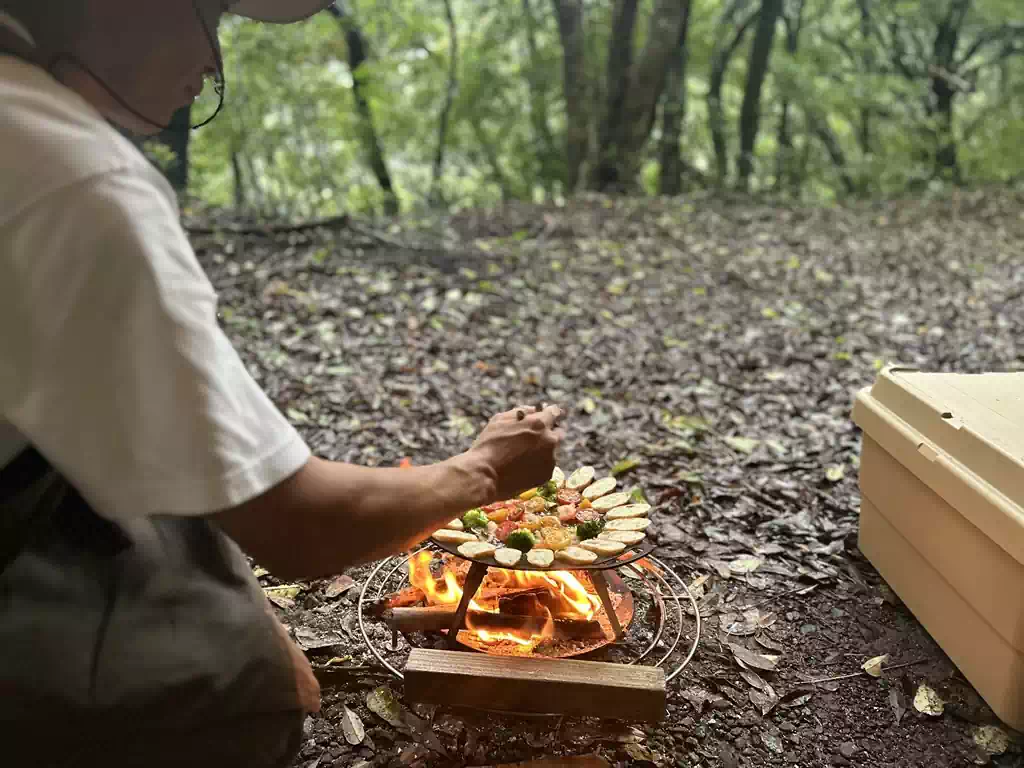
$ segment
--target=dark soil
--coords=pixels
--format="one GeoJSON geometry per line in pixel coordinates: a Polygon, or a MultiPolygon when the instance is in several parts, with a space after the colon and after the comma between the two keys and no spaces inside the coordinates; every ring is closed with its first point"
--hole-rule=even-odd
{"type": "Polygon", "coordinates": [[[369,227],[298,233],[197,236],[194,241],[223,299],[222,320],[249,367],[318,453],[330,458],[380,466],[437,461],[466,448],[489,415],[519,402],[558,402],[568,411],[562,467],[591,463],[603,469],[634,459],[619,481],[644,491],[653,504],[659,556],[689,583],[706,576],[696,591],[706,623],[697,655],[671,687],[668,717],[656,726],[544,718],[525,719],[396,705],[391,724],[367,707],[367,695],[386,683],[400,696],[401,686],[372,664],[355,624],[355,601],[368,569],[353,569],[348,582],[305,583],[294,597],[274,595],[282,615],[322,672],[324,712],[307,720],[308,739],[295,766],[485,765],[555,755],[602,753],[612,764],[672,766],[904,766],[1024,765],[1018,735],[1003,755],[988,757],[972,741],[978,726],[998,721],[856,549],[859,433],[849,417],[854,396],[888,362],[963,372],[1024,369],[1019,339],[1024,331],[1024,205],[1005,195],[981,194],[953,201],[829,210],[799,210],[696,198],[677,202],[585,200],[564,208],[520,208],[459,215],[446,223],[376,232],[369,227]],[[777,670],[745,679],[728,642],[779,657],[777,670]],[[930,683],[948,704],[940,717],[918,713],[911,702],[921,682],[930,683]],[[767,626],[755,636],[731,636],[723,630],[754,605],[767,626]],[[888,653],[890,671],[813,684],[803,681],[857,674],[866,659],[888,653]],[[780,701],[755,706],[751,681],[769,683],[780,701]],[[747,575],[728,564],[753,555],[762,563],[747,575]],[[365,727],[364,739],[350,731],[353,717],[365,727]]]}

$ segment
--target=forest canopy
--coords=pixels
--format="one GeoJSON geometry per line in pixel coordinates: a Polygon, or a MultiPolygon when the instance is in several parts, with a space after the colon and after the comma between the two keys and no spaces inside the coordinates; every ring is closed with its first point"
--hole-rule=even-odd
{"type": "Polygon", "coordinates": [[[180,189],[199,205],[234,208],[265,216],[305,216],[491,205],[504,200],[557,200],[580,191],[675,195],[695,188],[720,187],[811,201],[918,194],[952,186],[1018,182],[1024,173],[1020,143],[1024,93],[1024,7],[1018,0],[387,0],[344,0],[305,24],[279,28],[229,17],[221,31],[227,79],[227,108],[213,123],[192,133],[172,130],[146,147],[180,189]]]}

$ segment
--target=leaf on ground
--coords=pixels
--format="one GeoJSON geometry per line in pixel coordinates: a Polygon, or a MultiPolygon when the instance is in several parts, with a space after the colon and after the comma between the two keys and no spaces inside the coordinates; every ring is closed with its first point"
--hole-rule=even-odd
{"type": "Polygon", "coordinates": [[[296,630],[295,634],[297,643],[303,651],[313,651],[332,646],[344,644],[345,640],[341,633],[332,630],[322,631],[315,630],[307,627],[301,627],[296,630]]]}
{"type": "Polygon", "coordinates": [[[745,636],[754,634],[757,629],[757,617],[750,615],[741,616],[735,613],[728,613],[720,615],[720,621],[721,627],[727,634],[739,636],[745,636]]]}
{"type": "MultiPolygon", "coordinates": [[[[781,652],[785,650],[784,646],[776,640],[765,634],[759,634],[755,639],[757,643],[767,649],[781,652]]],[[[768,614],[768,616],[775,616],[775,614],[768,614]]]]}
{"type": "Polygon", "coordinates": [[[579,406],[582,411],[588,414],[593,414],[597,409],[597,404],[594,399],[590,397],[586,397],[581,400],[579,406]]]}
{"type": "Polygon", "coordinates": [[[403,710],[401,715],[404,729],[420,742],[431,750],[442,755],[446,755],[446,752],[440,740],[431,727],[430,722],[419,717],[407,710],[403,710]]]}
{"type": "Polygon", "coordinates": [[[906,712],[906,698],[900,686],[897,685],[890,689],[889,697],[889,702],[893,712],[896,724],[899,725],[906,712]]]}
{"type": "Polygon", "coordinates": [[[888,654],[883,655],[871,658],[862,665],[862,669],[869,675],[873,677],[880,677],[884,664],[888,662],[889,658],[888,654]]]}
{"type": "Polygon", "coordinates": [[[749,684],[754,688],[759,690],[763,690],[767,684],[765,680],[759,676],[756,672],[744,670],[740,672],[740,676],[749,684]]]}
{"type": "Polygon", "coordinates": [[[649,749],[643,745],[630,743],[625,746],[625,751],[633,760],[642,761],[653,762],[653,755],[649,749]]]}
{"type": "Polygon", "coordinates": [[[708,563],[722,578],[730,579],[733,575],[728,563],[720,560],[709,560],[708,563]]]}
{"type": "Polygon", "coordinates": [[[611,476],[617,476],[633,469],[640,465],[641,461],[636,458],[627,458],[616,463],[611,469],[611,476]]]}
{"type": "Polygon", "coordinates": [[[335,598],[345,593],[355,585],[354,579],[346,574],[343,574],[335,577],[327,587],[324,595],[328,598],[335,598]]]}
{"type": "Polygon", "coordinates": [[[365,730],[359,715],[345,705],[342,715],[342,728],[346,741],[351,745],[355,746],[361,744],[365,737],[365,730]]]}
{"type": "Polygon", "coordinates": [[[367,695],[366,704],[369,710],[393,726],[399,728],[403,727],[403,709],[391,689],[385,685],[373,690],[367,695]]]}
{"type": "Polygon", "coordinates": [[[265,594],[269,597],[277,597],[292,600],[303,590],[302,585],[279,585],[281,586],[264,587],[265,594]]]}
{"type": "Polygon", "coordinates": [[[765,683],[763,690],[753,689],[749,691],[749,696],[751,701],[760,711],[762,716],[767,716],[775,707],[779,702],[779,698],[770,684],[765,683]]]}
{"type": "Polygon", "coordinates": [[[681,471],[674,477],[677,481],[693,485],[703,485],[703,478],[699,473],[693,472],[681,471]]]}
{"type": "Polygon", "coordinates": [[[826,478],[829,482],[836,483],[842,480],[845,474],[843,466],[839,465],[827,467],[825,474],[826,478]]]}
{"type": "Polygon", "coordinates": [[[628,493],[632,503],[646,504],[649,503],[642,489],[638,487],[635,487],[628,493]]]}
{"type": "Polygon", "coordinates": [[[764,731],[760,733],[761,739],[765,746],[772,752],[778,754],[782,754],[784,748],[781,740],[778,735],[764,731]]]}
{"type": "Polygon", "coordinates": [[[974,743],[987,754],[996,756],[1004,754],[1009,747],[1009,738],[1007,733],[999,727],[990,725],[984,725],[975,729],[973,736],[974,743]]]}
{"type": "Polygon", "coordinates": [[[921,683],[918,688],[913,701],[914,708],[919,712],[933,717],[937,717],[943,714],[945,703],[938,694],[938,693],[925,683],[921,683]]]}
{"type": "Polygon", "coordinates": [[[759,558],[751,556],[745,556],[732,561],[729,565],[731,572],[735,574],[748,574],[758,569],[763,564],[763,560],[759,558]]]}
{"type": "Polygon", "coordinates": [[[755,439],[742,437],[726,437],[725,442],[733,449],[741,453],[749,455],[755,450],[761,441],[755,439]]]}
{"type": "Polygon", "coordinates": [[[265,576],[269,575],[269,571],[262,567],[257,566],[253,569],[253,573],[256,578],[261,578],[265,576]]]}
{"type": "Polygon", "coordinates": [[[728,643],[729,647],[732,651],[737,661],[748,666],[767,671],[775,671],[779,660],[779,656],[770,656],[756,653],[742,646],[732,643],[728,643]]]}

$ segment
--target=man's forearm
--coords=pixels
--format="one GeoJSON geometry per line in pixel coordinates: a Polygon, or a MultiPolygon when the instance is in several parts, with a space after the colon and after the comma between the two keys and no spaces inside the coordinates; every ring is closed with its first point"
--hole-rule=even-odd
{"type": "Polygon", "coordinates": [[[288,578],[307,578],[336,573],[348,566],[398,552],[419,541],[448,520],[466,510],[492,501],[496,490],[492,472],[468,453],[439,464],[405,469],[375,469],[313,459],[293,477],[247,505],[218,514],[218,521],[242,548],[277,575],[288,578]]]}

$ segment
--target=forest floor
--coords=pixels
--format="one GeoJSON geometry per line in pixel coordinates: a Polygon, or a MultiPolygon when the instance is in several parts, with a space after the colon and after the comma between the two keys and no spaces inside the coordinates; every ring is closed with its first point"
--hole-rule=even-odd
{"type": "MultiPolygon", "coordinates": [[[[652,530],[661,560],[697,588],[705,624],[695,659],[671,685],[667,716],[661,724],[611,724],[571,718],[514,718],[403,703],[402,686],[375,667],[355,624],[356,601],[368,569],[271,592],[282,617],[321,671],[324,710],[309,720],[297,767],[494,765],[554,756],[591,755],[590,764],[736,768],[740,766],[1024,766],[1021,737],[1003,727],[857,549],[859,431],[850,419],[854,396],[889,361],[942,371],[1023,370],[1024,204],[995,194],[952,201],[809,210],[693,197],[682,201],[582,200],[564,208],[519,206],[456,215],[439,226],[395,225],[385,232],[363,226],[288,233],[194,234],[197,249],[222,297],[222,320],[235,345],[270,395],[322,456],[376,466],[432,462],[466,449],[489,415],[520,402],[556,402],[567,411],[562,467],[630,465],[619,481],[640,488],[655,505],[652,530]],[[779,656],[776,669],[753,675],[737,666],[729,642],[779,656]],[[918,712],[912,701],[924,682],[947,703],[939,716],[918,712]],[[750,605],[759,609],[757,638],[725,632],[750,605]],[[860,671],[866,659],[885,654],[892,669],[874,677],[860,671]],[[380,708],[381,685],[389,685],[399,699],[388,710],[380,708]],[[758,569],[736,573],[727,564],[754,555],[758,569]]],[[[257,569],[266,588],[282,583],[257,569]]]]}

